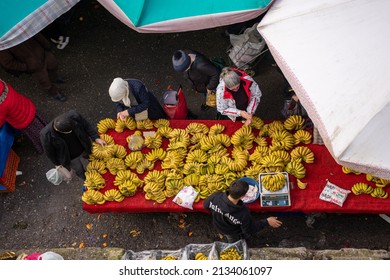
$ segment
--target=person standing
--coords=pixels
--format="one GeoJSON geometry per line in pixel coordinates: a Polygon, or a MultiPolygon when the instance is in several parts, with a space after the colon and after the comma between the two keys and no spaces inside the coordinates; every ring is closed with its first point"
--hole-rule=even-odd
{"type": "Polygon", "coordinates": [[[259,104],[262,93],[258,85],[251,76],[247,75],[244,71],[228,67],[224,67],[221,72],[219,83],[217,87],[216,96],[217,111],[218,111],[217,117],[220,119],[225,119],[229,118],[233,121],[240,120],[244,121],[245,126],[251,124],[252,116],[254,115],[259,104]]]}
{"type": "MultiPolygon", "coordinates": [[[[207,94],[211,94],[215,91],[219,81],[220,69],[204,55],[197,51],[191,50],[177,50],[172,57],[172,62],[174,70],[183,74],[184,79],[191,85],[192,89],[203,94],[205,98],[207,94]]],[[[206,105],[205,100],[201,106],[202,111],[208,110],[210,107],[206,105]]]]}
{"type": "Polygon", "coordinates": [[[71,110],[58,116],[48,124],[46,126],[40,133],[40,137],[42,145],[47,156],[55,166],[63,166],[69,170],[73,169],[78,176],[84,180],[86,179],[85,175],[86,167],[88,163],[89,156],[92,150],[92,141],[103,146],[108,145],[105,141],[99,137],[97,129],[93,126],[80,114],[76,110],[71,110]]]}
{"type": "Polygon", "coordinates": [[[117,119],[124,119],[130,116],[138,120],[142,120],[146,119],[155,120],[167,117],[162,107],[152,92],[150,92],[142,82],[136,79],[123,79],[118,77],[114,79],[109,88],[109,94],[116,107],[117,119]]]}
{"type": "Polygon", "coordinates": [[[39,154],[43,154],[43,149],[40,140],[39,134],[46,124],[46,122],[37,114],[35,105],[30,99],[15,90],[11,85],[0,79],[0,128],[6,122],[14,128],[19,130],[30,139],[34,147],[39,154]]]}
{"type": "Polygon", "coordinates": [[[233,243],[241,239],[249,239],[254,234],[260,231],[268,225],[274,228],[280,227],[283,223],[276,217],[272,216],[262,220],[255,221],[252,217],[249,209],[241,199],[245,196],[249,188],[248,183],[242,180],[234,180],[230,186],[227,192],[217,192],[211,195],[205,200],[203,205],[205,209],[210,211],[212,215],[213,224],[216,229],[226,237],[229,243],[233,243]]]}
{"type": "Polygon", "coordinates": [[[42,89],[43,89],[56,100],[63,102],[66,101],[66,96],[61,93],[57,86],[52,83],[63,83],[64,81],[58,77],[58,61],[51,51],[52,45],[42,34],[38,33],[37,35],[15,46],[5,50],[0,50],[0,65],[7,71],[14,74],[19,75],[22,73],[29,73],[38,82],[42,89]]]}

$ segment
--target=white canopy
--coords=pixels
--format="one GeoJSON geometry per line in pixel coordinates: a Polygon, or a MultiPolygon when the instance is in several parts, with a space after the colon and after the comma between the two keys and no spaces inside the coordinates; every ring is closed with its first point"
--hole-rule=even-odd
{"type": "Polygon", "coordinates": [[[339,164],[383,178],[390,179],[390,131],[388,127],[390,120],[390,57],[389,53],[390,39],[390,1],[384,0],[276,0],[258,27],[277,63],[298,96],[320,133],[328,149],[339,164]]]}

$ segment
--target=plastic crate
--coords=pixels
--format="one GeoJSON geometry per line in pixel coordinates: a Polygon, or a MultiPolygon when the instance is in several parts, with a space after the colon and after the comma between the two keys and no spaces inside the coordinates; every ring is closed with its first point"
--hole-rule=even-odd
{"type": "Polygon", "coordinates": [[[19,156],[11,149],[8,154],[8,156],[3,174],[3,175],[0,179],[0,192],[11,192],[15,190],[16,174],[20,160],[19,156]]]}

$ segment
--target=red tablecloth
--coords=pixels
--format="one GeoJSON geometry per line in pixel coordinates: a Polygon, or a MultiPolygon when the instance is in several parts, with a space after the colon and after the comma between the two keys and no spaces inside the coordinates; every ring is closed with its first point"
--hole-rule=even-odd
{"type": "MultiPolygon", "coordinates": [[[[306,177],[301,180],[308,183],[306,190],[301,190],[296,185],[296,179],[290,175],[290,181],[294,183],[290,191],[291,197],[291,206],[287,207],[261,207],[259,200],[247,205],[254,212],[297,212],[312,213],[316,212],[386,214],[390,213],[390,198],[386,199],[373,198],[370,195],[364,194],[357,196],[352,193],[349,194],[342,207],[330,202],[323,201],[319,199],[320,194],[328,180],[332,183],[349,191],[355,182],[367,182],[364,174],[359,175],[351,174],[344,174],[341,169],[341,166],[337,164],[330,154],[325,146],[319,145],[311,144],[307,146],[313,151],[316,161],[312,164],[304,164],[306,168],[306,177]]],[[[203,200],[193,204],[193,210],[181,207],[172,202],[172,198],[168,198],[161,204],[154,201],[149,201],[145,199],[143,191],[140,189],[135,196],[125,198],[122,202],[107,202],[101,205],[89,205],[83,202],[83,209],[90,213],[115,212],[132,212],[136,213],[145,212],[206,212],[203,208],[203,200]]],[[[225,133],[231,135],[243,125],[239,122],[204,120],[195,120],[210,126],[219,123],[225,126],[225,133]]],[[[111,130],[106,133],[114,137],[116,143],[123,145],[127,148],[126,138],[130,132],[125,130],[122,134],[111,130]]],[[[193,120],[171,120],[171,128],[186,128],[190,122],[196,122],[193,120]]],[[[115,176],[107,173],[103,176],[106,180],[106,186],[103,191],[114,188],[113,181],[115,176]]],[[[155,168],[160,170],[160,163],[156,163],[155,168]]],[[[142,179],[147,173],[138,176],[142,179]]],[[[168,140],[163,140],[167,142],[163,144],[166,147],[168,140]]],[[[146,154],[149,150],[144,147],[146,154]]],[[[389,187],[386,187],[386,191],[390,191],[389,187]]]]}

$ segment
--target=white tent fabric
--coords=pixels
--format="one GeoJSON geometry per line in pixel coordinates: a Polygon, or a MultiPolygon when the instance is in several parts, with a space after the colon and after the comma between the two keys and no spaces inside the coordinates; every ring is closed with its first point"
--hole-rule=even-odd
{"type": "Polygon", "coordinates": [[[388,49],[390,42],[390,1],[382,0],[318,0],[314,1],[300,0],[276,0],[258,26],[258,30],[265,40],[277,63],[298,96],[313,122],[317,127],[328,149],[339,164],[383,178],[390,179],[390,131],[387,126],[390,119],[390,57],[388,49]]]}

